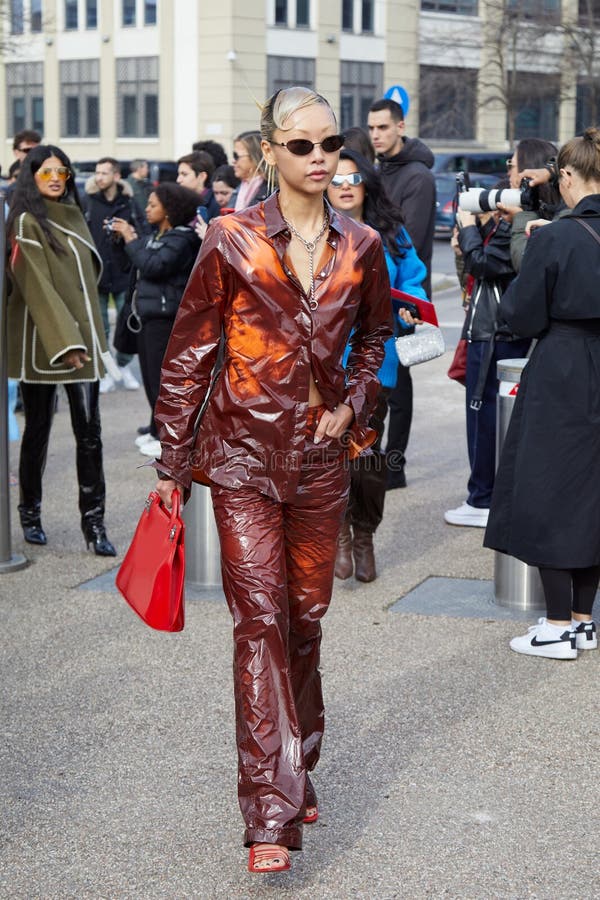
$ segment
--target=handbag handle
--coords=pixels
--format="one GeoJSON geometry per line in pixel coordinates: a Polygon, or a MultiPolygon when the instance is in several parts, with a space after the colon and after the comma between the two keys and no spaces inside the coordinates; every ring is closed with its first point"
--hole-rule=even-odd
{"type": "Polygon", "coordinates": [[[172,496],[171,500],[172,504],[171,509],[171,525],[174,525],[180,517],[180,511],[181,499],[179,491],[176,489],[172,491],[172,496]]]}

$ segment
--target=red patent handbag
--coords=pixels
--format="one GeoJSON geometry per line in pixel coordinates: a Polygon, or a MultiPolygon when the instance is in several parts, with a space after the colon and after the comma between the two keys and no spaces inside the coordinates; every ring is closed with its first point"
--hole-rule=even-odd
{"type": "Polygon", "coordinates": [[[116,585],[127,602],[146,624],[155,629],[170,632],[182,631],[184,624],[184,587],[185,567],[184,544],[184,523],[180,515],[180,496],[178,491],[173,491],[171,511],[167,509],[156,492],[152,491],[148,497],[129,548],[117,574],[116,585]]]}

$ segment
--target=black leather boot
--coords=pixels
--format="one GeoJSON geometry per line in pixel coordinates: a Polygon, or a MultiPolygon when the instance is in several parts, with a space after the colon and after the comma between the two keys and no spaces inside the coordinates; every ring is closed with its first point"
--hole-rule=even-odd
{"type": "Polygon", "coordinates": [[[31,544],[42,545],[46,545],[47,541],[47,537],[41,525],[41,506],[36,506],[28,508],[20,504],[18,508],[25,541],[31,544]]]}
{"type": "Polygon", "coordinates": [[[117,555],[115,548],[108,538],[104,524],[102,520],[92,515],[87,515],[82,518],[82,529],[88,550],[91,544],[95,554],[99,556],[108,556],[113,557],[117,555]]]}

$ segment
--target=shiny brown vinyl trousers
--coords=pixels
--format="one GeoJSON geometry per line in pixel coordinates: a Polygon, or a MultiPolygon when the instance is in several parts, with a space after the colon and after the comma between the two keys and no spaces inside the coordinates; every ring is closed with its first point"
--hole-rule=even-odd
{"type": "Polygon", "coordinates": [[[318,762],[324,726],[324,713],[319,664],[322,619],[331,598],[336,541],[348,498],[349,470],[345,452],[338,441],[326,439],[317,446],[311,440],[322,408],[309,410],[300,478],[295,496],[283,504],[250,487],[233,490],[214,484],[211,489],[221,545],[223,585],[234,623],[234,675],[238,761],[238,797],[245,824],[244,843],[267,842],[302,849],[302,819],[306,805],[317,801],[308,774],[318,762]]]}

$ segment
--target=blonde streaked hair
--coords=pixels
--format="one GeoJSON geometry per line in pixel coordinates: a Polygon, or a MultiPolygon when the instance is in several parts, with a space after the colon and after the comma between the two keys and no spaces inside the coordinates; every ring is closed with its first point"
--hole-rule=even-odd
{"type": "MultiPolygon", "coordinates": [[[[263,140],[272,141],[275,130],[285,131],[290,130],[291,126],[286,127],[286,123],[293,114],[299,111],[315,105],[323,105],[329,109],[337,128],[337,121],[332,108],[326,98],[312,89],[302,86],[291,86],[293,87],[278,90],[267,100],[262,108],[260,123],[260,135],[263,140]]],[[[276,187],[277,179],[275,167],[264,162],[266,172],[268,188],[272,190],[276,187]]]]}

